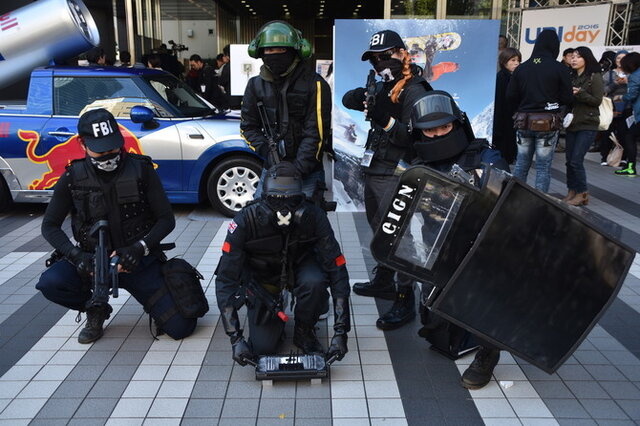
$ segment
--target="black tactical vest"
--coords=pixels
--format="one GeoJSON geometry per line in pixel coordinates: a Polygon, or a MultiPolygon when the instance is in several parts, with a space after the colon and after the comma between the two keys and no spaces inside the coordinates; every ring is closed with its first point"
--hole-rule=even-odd
{"type": "Polygon", "coordinates": [[[84,251],[93,251],[98,240],[89,234],[92,226],[99,220],[107,219],[109,223],[110,237],[108,245],[111,250],[130,245],[143,238],[149,231],[155,222],[145,192],[145,186],[143,180],[143,167],[149,167],[144,163],[150,163],[150,158],[133,154],[126,154],[116,172],[116,176],[110,182],[106,183],[99,178],[94,167],[88,159],[75,160],[68,166],[67,171],[71,178],[70,188],[73,200],[72,215],[72,229],[74,237],[84,251]]]}
{"type": "MultiPolygon", "coordinates": [[[[400,160],[405,159],[407,153],[405,148],[395,144],[391,143],[388,133],[383,128],[372,121],[371,123],[372,127],[368,133],[366,148],[374,151],[373,162],[369,168],[365,169],[365,173],[378,174],[393,174],[397,164],[400,160]]],[[[427,91],[433,90],[427,81],[419,77],[413,77],[405,86],[400,94],[398,103],[391,103],[389,112],[390,116],[398,120],[402,117],[403,107],[408,91],[419,90],[411,87],[412,85],[421,85],[427,91]]],[[[383,82],[379,82],[376,84],[378,91],[384,91],[390,93],[393,86],[386,88],[383,82]]]]}
{"type": "MultiPolygon", "coordinates": [[[[312,94],[315,93],[319,76],[314,72],[310,71],[305,63],[300,63],[294,70],[292,75],[279,81],[266,81],[261,78],[255,80],[254,84],[255,96],[263,101],[273,128],[280,138],[284,140],[286,155],[283,160],[292,161],[296,159],[298,149],[305,135],[306,115],[310,107],[314,109],[318,106],[309,104],[312,94]]],[[[326,136],[330,130],[330,123],[323,123],[323,134],[326,136]]],[[[330,93],[324,93],[323,96],[330,96],[330,93]]],[[[317,168],[322,165],[319,161],[317,168]]]]}
{"type": "Polygon", "coordinates": [[[468,172],[476,169],[481,168],[482,158],[483,151],[489,148],[489,145],[486,139],[476,139],[469,144],[469,146],[463,152],[457,160],[457,164],[464,170],[468,172]]]}
{"type": "Polygon", "coordinates": [[[264,284],[279,286],[283,262],[286,255],[287,280],[292,284],[294,266],[308,255],[312,249],[315,241],[313,234],[314,219],[307,216],[304,212],[311,213],[314,206],[309,203],[308,208],[298,210],[298,215],[303,213],[304,217],[293,217],[293,223],[288,230],[284,231],[273,224],[273,212],[263,202],[259,201],[245,207],[244,212],[245,224],[247,228],[244,248],[247,254],[247,259],[255,281],[264,284]],[[285,253],[285,243],[287,248],[285,253]]]}

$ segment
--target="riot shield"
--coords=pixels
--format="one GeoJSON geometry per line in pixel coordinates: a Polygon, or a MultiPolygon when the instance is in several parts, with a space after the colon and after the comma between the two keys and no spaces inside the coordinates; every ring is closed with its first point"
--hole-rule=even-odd
{"type": "MultiPolygon", "coordinates": [[[[379,227],[371,242],[371,250],[374,257],[381,263],[393,269],[413,277],[419,281],[430,282],[441,288],[447,283],[468,251],[492,210],[498,198],[499,191],[481,190],[465,182],[454,181],[451,177],[432,169],[420,165],[407,169],[400,177],[396,188],[391,196],[387,195],[389,202],[379,227]]],[[[492,172],[487,172],[484,182],[494,182],[489,176],[492,172]]]]}
{"type": "MultiPolygon", "coordinates": [[[[434,230],[406,231],[419,226],[413,222],[439,227],[438,235],[446,234],[430,271],[422,251],[431,247],[433,239],[413,246],[414,253],[404,260],[413,264],[412,272],[429,272],[414,274],[420,281],[432,281],[441,291],[435,296],[431,308],[433,312],[489,342],[516,355],[549,373],[554,373],[582,342],[616,296],[632,263],[635,252],[614,238],[615,226],[603,227],[603,218],[596,224],[593,214],[584,214],[581,208],[570,207],[514,179],[510,179],[494,205],[489,204],[491,197],[486,189],[473,193],[465,186],[449,181],[451,193],[465,195],[465,199],[456,210],[454,201],[416,204],[410,217],[404,217],[396,235],[397,241],[390,239],[386,255],[372,244],[372,251],[382,263],[398,269],[394,256],[404,253],[394,248],[408,235],[434,236],[434,230]],[[455,216],[447,230],[446,221],[426,221],[420,218],[442,216],[444,210],[455,216]],[[471,233],[477,224],[475,220],[483,217],[483,222],[475,236],[471,233]],[[447,256],[450,260],[460,260],[457,265],[442,263],[447,256]],[[476,218],[473,206],[483,206],[476,218]],[[470,219],[475,225],[467,227],[462,223],[470,219]],[[453,238],[462,238],[459,242],[448,241],[453,238]],[[488,205],[491,214],[485,214],[488,205]]],[[[436,176],[433,172],[413,170],[412,181],[449,180],[444,176],[436,176]]],[[[379,247],[384,230],[379,229],[374,238],[379,247]]],[[[392,204],[386,211],[393,217],[394,208],[392,204]]],[[[421,197],[434,199],[433,195],[426,196],[423,189],[421,197]]],[[[428,184],[423,184],[423,188],[437,188],[428,184]]]]}

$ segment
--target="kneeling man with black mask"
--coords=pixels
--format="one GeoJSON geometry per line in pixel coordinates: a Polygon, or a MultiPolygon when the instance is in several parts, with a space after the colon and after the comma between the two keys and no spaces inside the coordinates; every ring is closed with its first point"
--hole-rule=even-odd
{"type": "Polygon", "coordinates": [[[326,355],[341,360],[347,352],[347,334],[350,330],[349,297],[350,290],[346,262],[324,211],[306,199],[302,190],[302,179],[295,166],[288,162],[281,162],[268,170],[264,179],[261,197],[244,207],[230,223],[216,272],[216,295],[224,327],[231,340],[234,360],[243,366],[260,355],[274,355],[282,339],[286,320],[284,295],[290,292],[295,299],[293,343],[307,354],[325,353],[315,333],[315,326],[320,315],[327,311],[328,298],[327,287],[331,289],[334,311],[334,334],[326,355]],[[237,311],[244,302],[248,309],[249,339],[245,341],[237,311]]]}

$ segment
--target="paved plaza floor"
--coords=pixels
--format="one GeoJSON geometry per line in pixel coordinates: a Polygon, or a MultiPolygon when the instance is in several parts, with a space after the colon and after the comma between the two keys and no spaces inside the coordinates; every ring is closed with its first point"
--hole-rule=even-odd
{"type": "MultiPolygon", "coordinates": [[[[149,332],[148,318],[141,307],[126,291],[113,301],[114,308],[103,338],[91,345],[78,345],[76,337],[83,324],[75,322],[76,313],[48,302],[34,289],[50,248],[40,234],[43,206],[23,205],[0,217],[0,423],[10,425],[106,425],[217,425],[515,425],[632,425],[640,423],[640,261],[636,260],[617,299],[573,356],[552,376],[504,352],[490,384],[482,390],[469,391],[459,386],[460,375],[473,356],[453,362],[430,350],[428,343],[417,335],[418,320],[396,331],[384,332],[375,328],[375,321],[392,303],[353,295],[352,300],[353,323],[347,356],[331,368],[331,378],[315,385],[307,381],[277,383],[268,387],[255,380],[253,369],[232,363],[229,341],[222,328],[215,299],[213,276],[229,220],[198,206],[176,206],[177,227],[166,240],[178,245],[169,255],[181,255],[205,274],[204,284],[211,308],[191,337],[178,342],[164,336],[154,341],[149,332]]],[[[591,196],[589,209],[623,226],[622,240],[640,252],[640,178],[616,177],[612,168],[600,166],[597,154],[589,154],[586,162],[591,196]]],[[[367,279],[374,263],[369,248],[371,233],[363,213],[331,213],[330,218],[347,260],[351,283],[367,279]]],[[[556,154],[550,193],[565,194],[564,154],[556,154]]],[[[327,345],[332,323],[331,318],[319,323],[323,344],[327,345]]]]}

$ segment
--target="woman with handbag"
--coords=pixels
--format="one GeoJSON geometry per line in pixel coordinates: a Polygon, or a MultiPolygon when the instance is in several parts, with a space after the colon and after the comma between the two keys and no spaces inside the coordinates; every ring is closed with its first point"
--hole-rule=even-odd
{"type": "Polygon", "coordinates": [[[589,201],[584,158],[589,148],[595,140],[599,125],[599,107],[604,94],[604,84],[600,70],[600,66],[588,47],[578,47],[575,51],[571,62],[572,68],[572,73],[571,77],[573,89],[574,101],[572,112],[574,117],[566,131],[566,162],[568,195],[562,200],[571,205],[587,205],[589,201]]]}
{"type": "MultiPolygon", "coordinates": [[[[600,146],[601,162],[602,167],[608,165],[607,158],[613,146],[612,141],[609,136],[613,133],[618,141],[623,141],[628,130],[625,120],[627,116],[631,113],[629,108],[624,101],[614,101],[614,117],[608,130],[603,135],[600,146]]],[[[618,95],[624,95],[627,91],[627,84],[626,73],[622,70],[620,62],[629,51],[621,50],[616,53],[614,61],[615,67],[603,74],[603,78],[605,86],[605,95],[613,100],[618,95]]]]}
{"type": "Polygon", "coordinates": [[[632,52],[625,56],[621,61],[621,68],[628,75],[627,80],[628,80],[627,93],[623,95],[619,95],[614,98],[614,101],[623,101],[628,103],[632,106],[633,112],[634,122],[629,128],[623,141],[625,154],[624,155],[628,161],[626,167],[615,172],[616,175],[631,176],[636,176],[637,141],[640,134],[640,129],[637,124],[640,119],[640,54],[636,52],[632,52]]]}

